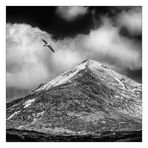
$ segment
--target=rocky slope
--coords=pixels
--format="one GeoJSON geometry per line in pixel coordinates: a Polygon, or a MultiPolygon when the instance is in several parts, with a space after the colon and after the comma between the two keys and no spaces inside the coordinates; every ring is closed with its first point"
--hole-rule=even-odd
{"type": "Polygon", "coordinates": [[[7,105],[7,129],[16,129],[23,130],[34,131],[51,134],[56,134],[85,135],[89,134],[102,133],[108,131],[116,132],[123,131],[138,131],[142,129],[142,88],[141,84],[134,81],[130,79],[125,76],[120,74],[97,62],[92,60],[85,60],[80,64],[73,69],[66,72],[48,82],[31,93],[25,97],[21,99],[16,100],[8,104],[7,105]]]}

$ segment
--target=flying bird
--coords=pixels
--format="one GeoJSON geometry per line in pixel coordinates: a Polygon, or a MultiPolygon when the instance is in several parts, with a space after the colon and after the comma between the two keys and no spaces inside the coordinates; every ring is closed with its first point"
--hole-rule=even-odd
{"type": "Polygon", "coordinates": [[[50,46],[46,40],[42,39],[42,40],[44,43],[43,47],[44,46],[45,46],[49,48],[51,48],[49,49],[53,52],[55,52],[53,48],[50,46]]]}

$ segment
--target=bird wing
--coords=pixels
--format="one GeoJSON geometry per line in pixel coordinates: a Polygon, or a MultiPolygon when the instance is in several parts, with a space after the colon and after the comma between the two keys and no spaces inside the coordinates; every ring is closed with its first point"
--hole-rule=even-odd
{"type": "Polygon", "coordinates": [[[48,43],[46,40],[42,39],[42,40],[45,44],[49,44],[48,43]]]}
{"type": "Polygon", "coordinates": [[[47,45],[48,49],[49,47],[51,51],[54,52],[55,52],[53,48],[49,45],[47,45]]]}

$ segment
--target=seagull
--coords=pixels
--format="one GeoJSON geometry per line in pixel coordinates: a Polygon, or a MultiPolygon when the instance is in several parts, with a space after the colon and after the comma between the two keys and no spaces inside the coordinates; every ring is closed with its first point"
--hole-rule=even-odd
{"type": "Polygon", "coordinates": [[[42,39],[42,40],[44,43],[43,47],[44,46],[45,46],[49,48],[50,48],[51,51],[55,53],[54,49],[50,46],[46,40],[42,39]]]}

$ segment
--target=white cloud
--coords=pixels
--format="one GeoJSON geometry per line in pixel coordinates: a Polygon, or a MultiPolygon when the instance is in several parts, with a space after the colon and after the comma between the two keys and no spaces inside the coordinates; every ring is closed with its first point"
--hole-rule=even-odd
{"type": "Polygon", "coordinates": [[[120,14],[118,15],[117,20],[117,24],[118,22],[121,27],[125,27],[130,33],[135,34],[141,34],[142,30],[142,11],[141,7],[136,7],[135,9],[135,7],[132,9],[130,9],[126,11],[124,11],[120,14]]]}
{"type": "Polygon", "coordinates": [[[46,80],[49,76],[48,70],[47,72],[46,69],[43,65],[38,64],[32,65],[32,69],[30,65],[29,67],[29,64],[33,64],[32,63],[28,63],[28,65],[26,68],[22,68],[24,69],[15,73],[9,73],[8,71],[6,75],[7,79],[7,88],[8,86],[11,87],[28,88],[31,88],[36,87],[42,82],[46,80]]]}
{"type": "Polygon", "coordinates": [[[62,6],[58,7],[56,11],[59,16],[60,16],[67,21],[72,21],[76,19],[81,16],[85,15],[87,13],[88,9],[87,7],[77,6],[62,6]]]}
{"type": "Polygon", "coordinates": [[[23,88],[32,88],[36,87],[42,82],[46,81],[60,73],[71,68],[80,62],[81,57],[80,56],[73,48],[72,39],[68,39],[61,41],[54,41],[48,33],[42,31],[38,28],[31,27],[30,25],[24,24],[7,24],[7,79],[7,87],[13,86],[23,88]],[[43,47],[43,44],[41,40],[42,38],[46,39],[54,48],[56,52],[52,53],[48,48],[43,47]]]}
{"type": "Polygon", "coordinates": [[[55,69],[56,69],[60,72],[61,70],[61,72],[69,69],[74,66],[77,66],[75,65],[79,63],[77,62],[81,62],[81,58],[79,54],[76,52],[69,50],[65,50],[65,49],[63,50],[58,50],[52,57],[52,62],[54,63],[52,63],[55,69]]]}
{"type": "Polygon", "coordinates": [[[140,55],[141,50],[139,47],[138,43],[135,42],[135,41],[128,39],[127,39],[119,34],[119,28],[116,27],[112,25],[113,24],[108,22],[110,21],[105,21],[103,25],[99,28],[90,32],[89,35],[81,37],[82,42],[84,50],[85,53],[86,51],[88,55],[94,58],[99,61],[105,62],[110,64],[114,64],[120,67],[124,68],[128,68],[133,69],[141,67],[141,53],[140,55]]]}
{"type": "Polygon", "coordinates": [[[47,59],[48,51],[42,46],[41,37],[50,38],[46,33],[37,28],[34,28],[29,25],[23,24],[7,24],[7,35],[6,33],[7,41],[7,86],[13,86],[25,88],[33,87],[35,86],[42,81],[43,81],[49,77],[50,73],[48,70],[47,66],[47,62],[43,59],[47,59]]]}

